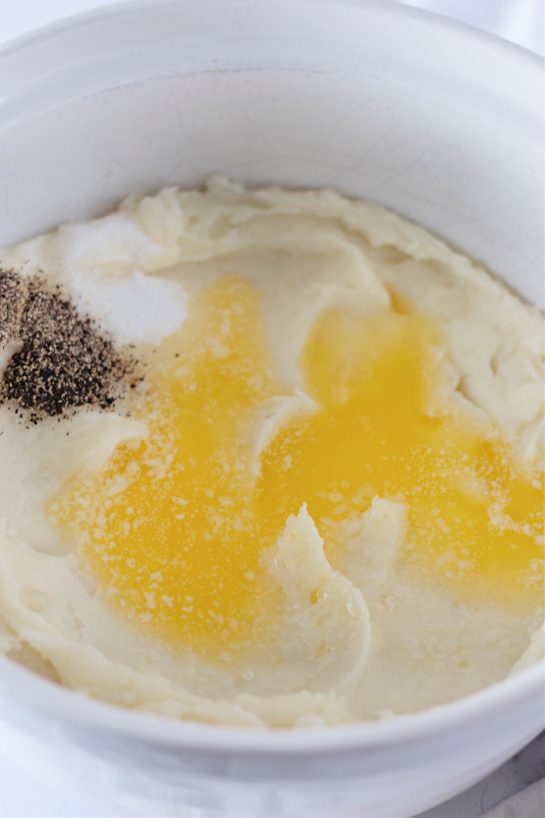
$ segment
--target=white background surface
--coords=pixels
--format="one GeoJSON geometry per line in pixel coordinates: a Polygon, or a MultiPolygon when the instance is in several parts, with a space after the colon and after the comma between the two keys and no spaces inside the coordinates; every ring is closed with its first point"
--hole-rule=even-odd
{"type": "MultiPolygon", "coordinates": [[[[112,816],[101,814],[87,805],[69,800],[62,794],[53,792],[48,786],[24,772],[17,756],[15,735],[0,732],[0,818],[112,818],[112,816]]],[[[545,5],[542,0],[408,0],[409,4],[443,13],[512,40],[543,55],[545,34],[545,5]]],[[[426,818],[477,818],[503,800],[539,778],[545,776],[545,746],[541,736],[494,774],[462,795],[425,814],[426,818]]],[[[109,0],[0,0],[0,42],[52,21],[84,10],[107,5],[109,0]]],[[[536,815],[519,818],[541,818],[536,815]]]]}

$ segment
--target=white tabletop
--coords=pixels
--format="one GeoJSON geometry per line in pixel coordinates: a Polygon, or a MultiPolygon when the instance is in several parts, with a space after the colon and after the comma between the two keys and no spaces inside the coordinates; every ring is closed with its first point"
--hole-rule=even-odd
{"type": "MultiPolygon", "coordinates": [[[[56,792],[40,780],[26,771],[23,759],[18,759],[13,735],[9,735],[0,728],[0,818],[112,818],[111,812],[100,814],[92,807],[82,802],[75,802],[64,794],[56,792]]],[[[512,40],[529,49],[543,54],[545,49],[545,5],[542,0],[406,0],[411,5],[445,14],[512,40]]],[[[419,818],[478,818],[497,804],[545,775],[545,742],[541,736],[496,772],[463,794],[424,814],[419,818]]],[[[111,0],[0,0],[0,42],[19,35],[29,30],[80,11],[107,5],[111,0]]],[[[513,811],[514,818],[539,818],[519,815],[513,811]]]]}

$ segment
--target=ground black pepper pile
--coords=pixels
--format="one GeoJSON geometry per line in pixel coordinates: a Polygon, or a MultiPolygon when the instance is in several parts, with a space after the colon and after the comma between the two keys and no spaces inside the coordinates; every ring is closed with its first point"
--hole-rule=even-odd
{"type": "Polygon", "coordinates": [[[16,336],[18,326],[21,320],[22,312],[26,298],[24,292],[26,288],[23,279],[12,271],[5,271],[0,270],[0,351],[11,340],[16,336]]]}
{"type": "Polygon", "coordinates": [[[86,406],[109,409],[134,380],[135,362],[131,356],[117,349],[112,340],[103,333],[89,317],[80,315],[72,301],[64,295],[60,287],[52,287],[43,276],[24,278],[13,271],[0,271],[0,350],[12,341],[18,345],[3,372],[0,384],[0,403],[13,407],[15,412],[34,424],[46,417],[63,416],[80,407],[86,406]]]}

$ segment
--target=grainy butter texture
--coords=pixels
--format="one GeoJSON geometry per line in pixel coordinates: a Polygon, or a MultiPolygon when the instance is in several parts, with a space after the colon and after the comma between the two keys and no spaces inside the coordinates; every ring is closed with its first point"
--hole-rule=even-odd
{"type": "Polygon", "coordinates": [[[71,688],[126,706],[183,718],[244,725],[307,726],[390,716],[434,706],[480,689],[543,657],[543,577],[543,325],[541,317],[468,259],[407,220],[366,202],[350,201],[330,191],[251,190],[216,178],[202,191],[164,190],[155,196],[125,200],[116,212],[88,223],[69,225],[0,253],[5,293],[0,308],[0,374],[4,380],[20,347],[14,340],[16,289],[40,275],[98,332],[119,366],[112,401],[84,399],[73,413],[27,417],[10,394],[0,407],[0,647],[9,657],[71,688]],[[135,371],[129,390],[121,390],[122,379],[135,371]]]}

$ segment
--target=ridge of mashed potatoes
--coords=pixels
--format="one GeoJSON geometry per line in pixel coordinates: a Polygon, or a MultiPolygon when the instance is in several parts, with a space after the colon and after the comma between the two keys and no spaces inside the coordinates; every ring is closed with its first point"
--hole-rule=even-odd
{"type": "MultiPolygon", "coordinates": [[[[122,446],[137,447],[151,435],[146,419],[89,411],[26,429],[5,407],[0,409],[0,647],[8,656],[66,686],[115,703],[177,717],[241,725],[295,726],[339,723],[412,711],[448,701],[493,683],[543,656],[540,605],[515,608],[497,599],[464,598],[408,569],[399,557],[408,539],[407,509],[402,497],[375,496],[360,514],[342,521],[338,530],[344,548],[336,554],[324,546],[324,536],[305,501],[283,517],[280,533],[264,557],[266,574],[282,600],[272,637],[242,655],[208,656],[192,648],[176,649],[112,610],[76,550],[61,535],[47,509],[72,481],[95,480],[122,446]]],[[[330,191],[248,190],[218,177],[202,191],[164,190],[154,196],[125,200],[117,212],[85,224],[68,225],[0,253],[0,262],[29,274],[40,268],[61,284],[122,343],[160,348],[191,319],[191,303],[218,282],[242,278],[260,296],[265,344],[274,378],[282,387],[260,393],[249,442],[253,474],[268,469],[264,454],[294,418],[316,413],[317,397],[309,392],[303,364],[308,346],[326,315],[349,311],[371,317],[409,306],[431,320],[443,339],[434,346],[442,396],[481,425],[497,427],[528,470],[539,470],[543,451],[543,338],[541,317],[470,261],[417,226],[371,203],[348,200],[330,191]]]]}

